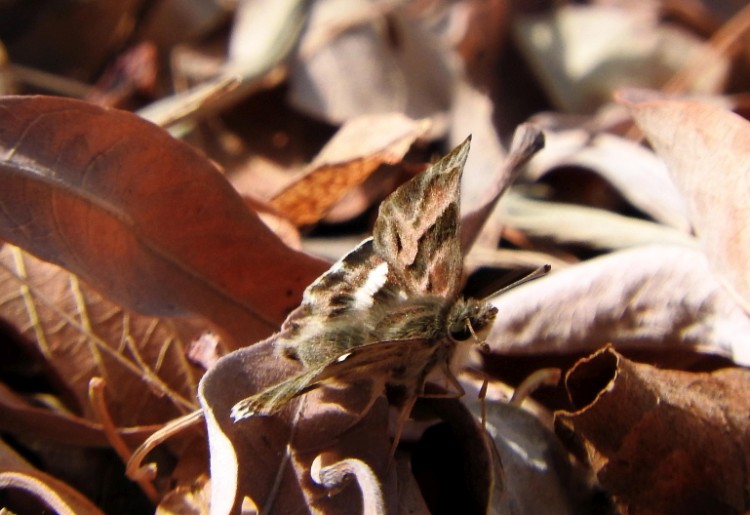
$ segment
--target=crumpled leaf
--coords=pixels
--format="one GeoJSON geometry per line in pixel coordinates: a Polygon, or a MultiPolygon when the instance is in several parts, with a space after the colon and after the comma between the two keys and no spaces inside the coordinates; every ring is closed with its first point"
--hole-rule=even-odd
{"type": "Polygon", "coordinates": [[[363,182],[381,165],[399,163],[414,141],[424,135],[430,124],[428,120],[412,120],[398,113],[361,116],[346,123],[326,145],[311,164],[306,175],[272,198],[271,206],[298,225],[312,224],[320,220],[346,193],[363,182]]]}
{"type": "Polygon", "coordinates": [[[750,190],[750,124],[742,118],[728,111],[698,102],[658,99],[648,93],[630,90],[622,93],[620,97],[629,108],[637,124],[666,163],[675,182],[684,195],[689,207],[691,221],[715,272],[724,279],[724,285],[740,299],[746,310],[750,310],[750,208],[746,193],[750,190]]]}
{"type": "Polygon", "coordinates": [[[130,114],[67,99],[39,97],[5,97],[0,103],[0,147],[5,155],[0,163],[4,187],[0,192],[0,236],[81,276],[119,303],[139,311],[160,315],[200,313],[242,343],[253,341],[271,332],[301,297],[302,289],[325,268],[322,262],[289,250],[245,207],[238,195],[210,163],[183,143],[173,140],[166,132],[130,114]]]}
{"type": "Polygon", "coordinates": [[[698,250],[680,246],[652,245],[617,252],[570,267],[506,292],[492,299],[492,304],[500,310],[487,340],[493,352],[504,354],[564,353],[592,351],[611,341],[623,349],[692,349],[729,356],[740,364],[750,364],[746,335],[750,333],[750,321],[715,278],[704,254],[698,250]]]}
{"type": "Polygon", "coordinates": [[[566,386],[577,411],[557,415],[583,437],[591,463],[603,486],[612,493],[621,512],[653,514],[720,513],[744,513],[750,508],[747,493],[750,447],[749,400],[746,392],[750,383],[750,372],[740,368],[728,368],[709,373],[696,373],[673,370],[661,370],[650,365],[633,363],[608,347],[578,363],[566,376],[566,386]]]}

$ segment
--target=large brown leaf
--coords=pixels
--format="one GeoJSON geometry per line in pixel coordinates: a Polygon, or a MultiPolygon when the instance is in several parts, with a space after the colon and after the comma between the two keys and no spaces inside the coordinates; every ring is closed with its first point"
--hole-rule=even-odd
{"type": "Polygon", "coordinates": [[[165,131],[129,113],[99,108],[79,101],[44,97],[7,97],[0,100],[0,172],[4,186],[0,191],[0,236],[83,277],[119,303],[139,311],[157,315],[202,314],[245,345],[270,333],[299,301],[302,289],[325,269],[323,263],[287,248],[261,223],[209,161],[188,146],[171,138],[165,131]]]}

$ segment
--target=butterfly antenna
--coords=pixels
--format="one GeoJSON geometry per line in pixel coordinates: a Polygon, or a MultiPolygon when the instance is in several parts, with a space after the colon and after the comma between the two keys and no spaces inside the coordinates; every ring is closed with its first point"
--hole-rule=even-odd
{"type": "Polygon", "coordinates": [[[490,298],[501,294],[531,281],[545,276],[551,269],[551,265],[546,264],[534,270],[525,276],[514,282],[492,293],[483,300],[486,300],[490,298]]]}

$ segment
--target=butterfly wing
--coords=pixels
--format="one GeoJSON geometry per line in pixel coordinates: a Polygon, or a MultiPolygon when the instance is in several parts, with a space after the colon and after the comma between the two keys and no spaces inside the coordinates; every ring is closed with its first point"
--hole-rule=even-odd
{"type": "MultiPolygon", "coordinates": [[[[330,380],[339,380],[344,381],[354,378],[369,377],[382,380],[383,385],[391,379],[397,384],[402,383],[410,390],[422,386],[423,377],[419,377],[435,353],[435,343],[425,339],[376,342],[356,347],[347,352],[317,364],[282,382],[266,389],[235,404],[230,413],[235,421],[257,415],[267,415],[275,413],[297,396],[307,393],[330,380]]],[[[407,391],[406,396],[410,398],[418,395],[417,391],[407,391]]]]}
{"type": "Polygon", "coordinates": [[[463,143],[420,175],[403,185],[382,203],[373,233],[374,249],[388,264],[409,292],[416,295],[434,295],[449,299],[454,299],[460,286],[462,262],[459,233],[460,219],[460,180],[469,149],[470,137],[463,143]]]}
{"type": "Polygon", "coordinates": [[[374,251],[372,238],[368,238],[336,263],[305,290],[302,303],[285,321],[278,336],[276,346],[287,356],[301,361],[306,368],[314,368],[339,356],[351,348],[371,342],[371,334],[377,315],[404,297],[404,286],[383,258],[374,251]]]}

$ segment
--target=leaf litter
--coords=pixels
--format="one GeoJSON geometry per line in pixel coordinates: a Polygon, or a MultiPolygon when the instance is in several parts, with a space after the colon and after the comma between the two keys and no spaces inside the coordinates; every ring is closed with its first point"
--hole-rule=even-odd
{"type": "Polygon", "coordinates": [[[7,501],[17,513],[36,503],[63,512],[745,513],[747,419],[741,415],[748,378],[747,123],[741,94],[749,87],[748,64],[733,44],[747,31],[749,14],[728,2],[656,9],[650,4],[576,4],[506,10],[473,2],[244,2],[219,8],[206,2],[142,10],[72,4],[55,17],[43,6],[34,19],[23,16],[18,2],[0,7],[3,94],[51,96],[0,97],[0,251],[2,490],[30,493],[7,501]],[[378,200],[473,132],[472,155],[463,182],[466,293],[480,298],[545,263],[554,264],[547,275],[491,298],[499,313],[485,350],[471,357],[462,399],[420,399],[391,462],[391,418],[381,385],[369,378],[328,384],[300,397],[279,415],[232,423],[230,406],[254,391],[288,377],[299,365],[274,355],[272,333],[298,303],[302,290],[328,267],[324,260],[295,248],[316,249],[331,259],[369,232],[378,200]],[[560,386],[540,387],[521,408],[493,397],[478,401],[477,373],[493,388],[511,389],[536,370],[554,366],[568,373],[560,386]],[[121,474],[128,493],[114,496],[112,479],[105,480],[100,465],[123,460],[145,441],[149,500],[121,474]],[[517,142],[541,128],[547,144],[526,166],[517,142]],[[199,398],[204,424],[176,430],[169,424],[196,409],[199,398]],[[169,128],[176,138],[127,112],[91,105],[113,103],[169,128]],[[529,119],[536,126],[512,146],[512,128],[529,119]],[[13,456],[34,455],[33,466],[13,456]]]}

